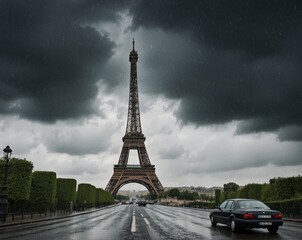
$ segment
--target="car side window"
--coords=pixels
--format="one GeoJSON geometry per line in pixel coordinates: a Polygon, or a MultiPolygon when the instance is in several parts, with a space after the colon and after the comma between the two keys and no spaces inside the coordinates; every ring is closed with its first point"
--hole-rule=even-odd
{"type": "Polygon", "coordinates": [[[239,204],[239,208],[244,209],[248,208],[248,201],[239,201],[238,204],[239,204]]]}
{"type": "Polygon", "coordinates": [[[225,208],[228,209],[234,208],[233,207],[233,202],[235,202],[231,200],[230,202],[229,200],[225,208]]]}
{"type": "Polygon", "coordinates": [[[225,208],[228,201],[224,201],[219,207],[222,209],[224,209],[225,208]]]}

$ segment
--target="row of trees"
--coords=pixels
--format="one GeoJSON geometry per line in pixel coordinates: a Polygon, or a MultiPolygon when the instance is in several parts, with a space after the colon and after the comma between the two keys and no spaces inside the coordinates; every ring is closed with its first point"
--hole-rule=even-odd
{"type": "MultiPolygon", "coordinates": [[[[9,205],[9,209],[13,212],[17,211],[26,212],[43,212],[59,210],[68,211],[74,209],[78,210],[86,208],[98,207],[111,204],[114,202],[112,195],[102,189],[87,183],[82,183],[77,185],[76,179],[58,178],[55,172],[45,171],[33,171],[33,165],[30,161],[13,158],[9,163],[9,169],[7,183],[7,188],[9,205]]],[[[0,161],[0,183],[2,184],[4,165],[4,161],[0,161]]]]}
{"type": "Polygon", "coordinates": [[[241,188],[238,184],[231,182],[223,185],[223,193],[219,193],[219,190],[216,190],[215,195],[216,193],[216,203],[221,202],[228,198],[233,198],[237,197],[244,198],[252,198],[267,202],[294,199],[302,198],[302,176],[297,176],[290,177],[284,178],[280,178],[282,177],[270,179],[269,183],[260,184],[256,183],[247,184],[241,188]]]}
{"type": "Polygon", "coordinates": [[[241,187],[237,184],[233,182],[230,182],[223,185],[223,189],[215,189],[215,197],[213,198],[204,194],[198,194],[197,192],[181,191],[177,188],[173,188],[160,194],[158,198],[173,198],[189,200],[194,200],[185,204],[191,207],[212,208],[218,205],[225,200],[229,198],[248,198],[261,200],[274,209],[279,210],[289,217],[297,216],[302,217],[302,175],[284,178],[276,178],[270,179],[269,183],[260,184],[256,183],[251,183],[241,187]]]}
{"type": "MultiPolygon", "coordinates": [[[[223,192],[219,189],[215,189],[215,204],[218,204],[229,198],[251,198],[256,199],[267,202],[278,201],[288,199],[298,198],[302,198],[302,176],[292,176],[294,177],[283,178],[282,177],[270,179],[269,183],[260,184],[256,183],[251,183],[241,187],[237,184],[233,182],[230,182],[223,185],[223,192]]],[[[177,188],[173,188],[160,194],[158,198],[165,198],[169,197],[173,198],[189,200],[199,200],[214,201],[214,199],[204,194],[198,194],[197,192],[181,191],[177,188]]],[[[148,194],[147,198],[152,196],[148,194]]]]}
{"type": "Polygon", "coordinates": [[[185,190],[186,191],[181,191],[177,188],[173,188],[169,190],[162,193],[160,193],[159,198],[176,198],[180,200],[202,200],[200,199],[207,200],[212,200],[210,197],[204,194],[201,194],[201,195],[196,192],[192,192],[185,190]]]}

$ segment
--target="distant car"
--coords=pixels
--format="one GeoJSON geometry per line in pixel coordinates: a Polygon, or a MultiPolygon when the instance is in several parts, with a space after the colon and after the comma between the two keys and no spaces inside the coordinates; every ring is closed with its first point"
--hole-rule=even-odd
{"type": "Polygon", "coordinates": [[[277,211],[271,209],[266,205],[262,202],[257,200],[251,199],[229,199],[225,201],[221,205],[211,211],[210,216],[211,225],[215,226],[219,223],[225,224],[230,226],[233,232],[239,231],[240,229],[247,228],[266,228],[271,233],[277,233],[279,226],[283,226],[283,218],[281,213],[277,211]]]}
{"type": "Polygon", "coordinates": [[[146,206],[146,204],[147,204],[145,200],[138,200],[137,204],[140,206],[146,206]]]}

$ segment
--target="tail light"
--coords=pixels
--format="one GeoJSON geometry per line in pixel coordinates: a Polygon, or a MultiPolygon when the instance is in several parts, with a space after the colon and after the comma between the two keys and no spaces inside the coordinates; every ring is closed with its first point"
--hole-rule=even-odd
{"type": "Polygon", "coordinates": [[[282,214],[275,214],[274,217],[276,219],[282,219],[282,214]]]}
{"type": "Polygon", "coordinates": [[[250,213],[246,213],[244,214],[243,215],[243,219],[253,219],[256,217],[252,214],[250,213]]]}

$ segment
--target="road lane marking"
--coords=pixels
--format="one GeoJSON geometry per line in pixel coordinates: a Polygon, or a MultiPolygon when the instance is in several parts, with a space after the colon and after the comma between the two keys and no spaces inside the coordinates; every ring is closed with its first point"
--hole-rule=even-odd
{"type": "Polygon", "coordinates": [[[135,211],[135,207],[134,205],[133,212],[133,216],[132,221],[131,230],[132,234],[134,232],[136,232],[136,226],[135,211]]]}
{"type": "Polygon", "coordinates": [[[135,215],[133,215],[132,223],[131,230],[132,234],[134,232],[136,232],[136,224],[135,215]]]}
{"type": "Polygon", "coordinates": [[[143,218],[147,225],[150,225],[149,221],[145,218],[143,218]]]}
{"type": "Polygon", "coordinates": [[[149,221],[145,218],[143,214],[141,213],[140,215],[142,216],[144,220],[147,225],[150,225],[149,221]]]}

